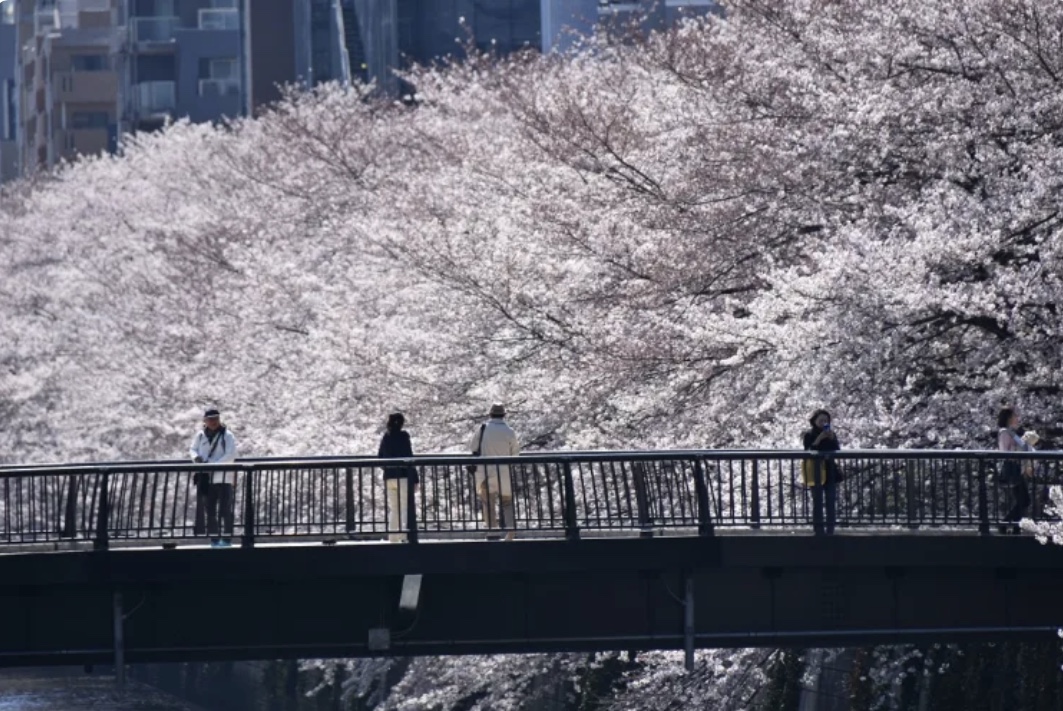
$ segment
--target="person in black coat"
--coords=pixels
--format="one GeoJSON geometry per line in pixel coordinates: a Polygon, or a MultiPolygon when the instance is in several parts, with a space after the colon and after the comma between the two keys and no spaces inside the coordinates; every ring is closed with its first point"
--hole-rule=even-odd
{"type": "MultiPolygon", "coordinates": [[[[823,461],[818,468],[816,460],[806,460],[804,467],[805,482],[811,489],[813,497],[813,526],[816,534],[833,534],[836,520],[837,487],[839,476],[837,464],[832,460],[823,461]],[[827,515],[824,523],[824,509],[827,515]]],[[[814,412],[809,420],[811,427],[802,437],[803,449],[818,452],[833,452],[841,450],[836,433],[832,429],[830,412],[821,409],[814,412]]]]}
{"type": "MultiPolygon", "coordinates": [[[[389,466],[384,468],[384,473],[389,539],[394,542],[406,540],[404,532],[407,527],[407,500],[410,485],[416,486],[418,479],[416,469],[411,466],[389,466]]],[[[413,458],[412,442],[408,432],[404,430],[405,419],[403,414],[397,412],[389,415],[385,431],[378,450],[378,457],[386,459],[413,458]]]]}

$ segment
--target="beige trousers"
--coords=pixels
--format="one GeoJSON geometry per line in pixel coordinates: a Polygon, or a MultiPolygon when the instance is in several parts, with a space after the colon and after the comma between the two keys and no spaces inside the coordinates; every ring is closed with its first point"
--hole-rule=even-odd
{"type": "Polygon", "coordinates": [[[484,522],[489,529],[497,529],[502,527],[508,530],[507,537],[510,541],[514,538],[515,520],[515,509],[512,495],[500,495],[496,486],[491,486],[490,491],[487,482],[481,482],[478,492],[483,506],[484,522]],[[499,522],[499,505],[501,501],[503,520],[499,522]]]}
{"type": "Polygon", "coordinates": [[[387,500],[389,541],[400,542],[407,540],[408,519],[407,514],[408,480],[404,479],[387,479],[385,483],[387,500]]]}

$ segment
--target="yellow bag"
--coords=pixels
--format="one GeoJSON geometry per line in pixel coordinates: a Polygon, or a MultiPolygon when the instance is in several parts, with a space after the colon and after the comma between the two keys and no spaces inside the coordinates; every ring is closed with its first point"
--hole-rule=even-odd
{"type": "Polygon", "coordinates": [[[826,460],[806,459],[802,461],[802,472],[805,486],[812,486],[816,485],[816,466],[819,465],[819,485],[825,485],[826,481],[827,471],[828,464],[826,460]]]}

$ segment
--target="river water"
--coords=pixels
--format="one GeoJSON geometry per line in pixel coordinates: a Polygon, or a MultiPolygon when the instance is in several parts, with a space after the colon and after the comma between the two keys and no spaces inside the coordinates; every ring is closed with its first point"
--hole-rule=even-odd
{"type": "Polygon", "coordinates": [[[16,671],[6,671],[0,674],[0,711],[202,711],[171,696],[133,682],[128,683],[125,691],[118,690],[113,677],[98,675],[76,675],[20,674],[16,671]]]}

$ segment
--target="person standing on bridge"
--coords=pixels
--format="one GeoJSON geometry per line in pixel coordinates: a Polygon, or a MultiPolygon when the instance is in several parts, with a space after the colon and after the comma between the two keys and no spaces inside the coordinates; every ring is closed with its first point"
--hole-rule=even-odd
{"type": "MultiPolygon", "coordinates": [[[[515,513],[510,468],[507,464],[491,464],[470,467],[482,505],[485,524],[490,531],[500,527],[509,529],[505,539],[513,540],[515,533],[515,513]],[[498,516],[500,505],[502,510],[501,523],[498,516]]],[[[504,405],[497,403],[491,406],[488,421],[482,424],[473,436],[470,446],[473,456],[492,457],[519,456],[520,449],[516,432],[505,422],[506,412],[504,405]]]]}
{"type": "MultiPolygon", "coordinates": [[[[407,540],[405,531],[408,526],[407,508],[410,485],[416,488],[418,481],[417,468],[400,466],[384,467],[384,474],[388,520],[389,541],[400,542],[407,540]]],[[[389,415],[386,426],[386,430],[379,445],[378,456],[385,459],[397,459],[414,457],[409,433],[404,430],[405,420],[403,413],[396,412],[389,415]]]]}
{"type": "MultiPolygon", "coordinates": [[[[206,494],[207,528],[213,547],[230,547],[234,524],[234,495],[235,473],[220,471],[205,473],[206,494]],[[221,525],[219,529],[219,517],[221,525]]],[[[190,447],[190,452],[193,462],[214,464],[232,462],[236,457],[236,442],[232,433],[221,421],[220,411],[215,408],[205,410],[202,430],[196,434],[190,447]]]]}
{"type": "MultiPolygon", "coordinates": [[[[813,497],[813,531],[818,535],[834,533],[836,518],[837,486],[839,479],[839,469],[833,459],[811,459],[803,462],[803,472],[805,484],[810,487],[813,497]],[[824,523],[824,509],[827,515],[824,523]]],[[[822,409],[814,412],[810,419],[811,429],[803,434],[802,442],[805,450],[819,452],[835,452],[840,450],[840,444],[832,427],[831,414],[827,411],[822,409]]]]}
{"type": "MultiPolygon", "coordinates": [[[[1000,477],[1002,484],[1010,490],[1013,505],[1004,518],[1005,524],[999,527],[1000,534],[1021,534],[1019,523],[1024,516],[1031,502],[1027,481],[1033,474],[1034,465],[1032,460],[1007,460],[1002,463],[1000,477]]],[[[1020,420],[1018,411],[1013,408],[1002,408],[998,414],[998,449],[1003,452],[1016,452],[1035,451],[1029,439],[1019,435],[1020,420]]]]}

